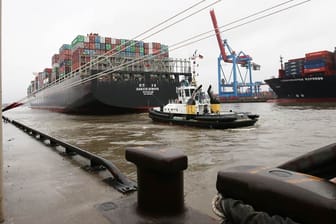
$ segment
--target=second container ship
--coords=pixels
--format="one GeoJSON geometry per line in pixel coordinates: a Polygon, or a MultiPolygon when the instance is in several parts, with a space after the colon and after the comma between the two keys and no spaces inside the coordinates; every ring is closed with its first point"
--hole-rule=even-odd
{"type": "Polygon", "coordinates": [[[277,96],[276,102],[290,102],[336,102],[336,93],[335,89],[336,83],[336,52],[324,51],[305,53],[305,57],[296,59],[289,60],[283,65],[281,59],[281,68],[279,71],[279,77],[270,79],[264,81],[273,89],[277,96]]]}

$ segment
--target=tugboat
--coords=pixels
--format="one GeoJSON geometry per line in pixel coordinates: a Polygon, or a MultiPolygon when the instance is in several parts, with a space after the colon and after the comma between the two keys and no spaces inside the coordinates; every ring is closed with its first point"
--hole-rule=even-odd
{"type": "Polygon", "coordinates": [[[259,115],[246,112],[220,111],[220,102],[214,95],[211,90],[211,84],[207,91],[207,96],[202,90],[202,85],[197,87],[195,84],[191,84],[187,81],[183,80],[177,90],[178,99],[170,100],[168,104],[164,106],[151,108],[149,111],[149,117],[155,122],[160,122],[187,126],[191,126],[203,128],[223,129],[244,127],[253,125],[257,122],[259,115]]]}

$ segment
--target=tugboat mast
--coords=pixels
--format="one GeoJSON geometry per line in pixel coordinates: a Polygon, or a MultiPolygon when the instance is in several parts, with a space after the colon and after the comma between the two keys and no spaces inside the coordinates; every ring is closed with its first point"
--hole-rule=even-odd
{"type": "MultiPolygon", "coordinates": [[[[193,65],[192,70],[193,68],[192,73],[192,78],[191,85],[197,86],[196,75],[196,67],[198,67],[198,63],[197,65],[196,60],[198,58],[202,59],[204,57],[196,52],[198,51],[196,49],[192,57],[191,56],[192,63],[192,67],[193,65]]],[[[197,72],[197,76],[199,75],[197,72]]]]}
{"type": "Polygon", "coordinates": [[[281,70],[283,70],[284,69],[283,64],[283,58],[280,54],[280,58],[281,70]]]}

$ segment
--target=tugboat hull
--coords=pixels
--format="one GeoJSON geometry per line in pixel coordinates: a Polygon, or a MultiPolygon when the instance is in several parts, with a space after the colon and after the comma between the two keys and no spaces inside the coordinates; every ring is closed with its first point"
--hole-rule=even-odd
{"type": "Polygon", "coordinates": [[[258,119],[257,115],[253,116],[250,118],[245,114],[233,114],[211,115],[199,115],[179,114],[167,113],[155,110],[156,109],[149,109],[149,116],[152,120],[156,122],[167,123],[177,125],[190,126],[204,128],[223,129],[236,128],[250,126],[254,125],[258,119]]]}

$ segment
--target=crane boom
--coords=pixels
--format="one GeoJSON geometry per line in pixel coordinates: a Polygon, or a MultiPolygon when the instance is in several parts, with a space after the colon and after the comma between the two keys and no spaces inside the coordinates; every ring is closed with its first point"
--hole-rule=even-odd
{"type": "Polygon", "coordinates": [[[217,63],[218,63],[218,88],[219,96],[227,97],[236,96],[252,96],[253,92],[253,87],[257,87],[252,81],[252,69],[255,70],[260,66],[252,62],[252,58],[248,55],[241,51],[237,53],[231,48],[226,40],[222,40],[220,31],[218,25],[214,10],[212,9],[210,13],[220,52],[217,63]],[[224,71],[225,70],[222,66],[222,62],[228,63],[232,64],[232,69],[229,77],[226,77],[224,71]],[[242,75],[239,66],[245,68],[246,72],[244,78],[242,75]],[[249,77],[248,84],[246,81],[249,77]]]}
{"type": "Polygon", "coordinates": [[[215,31],[218,43],[220,50],[220,51],[222,58],[225,62],[229,62],[229,61],[226,54],[225,50],[220,33],[218,26],[218,25],[214,10],[212,10],[214,9],[210,10],[210,13],[212,21],[215,31]]]}

